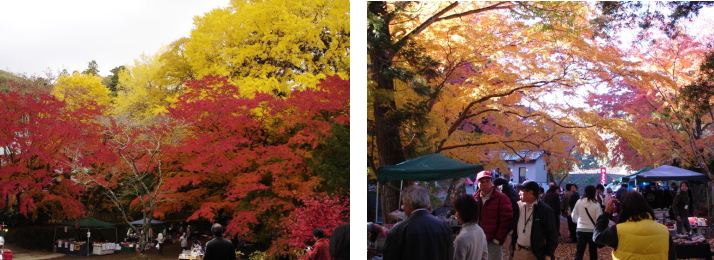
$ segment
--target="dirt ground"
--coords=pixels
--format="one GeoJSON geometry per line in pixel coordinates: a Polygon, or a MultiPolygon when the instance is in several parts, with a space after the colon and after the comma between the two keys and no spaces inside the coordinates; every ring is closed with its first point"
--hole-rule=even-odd
{"type": "MultiPolygon", "coordinates": [[[[561,221],[560,226],[560,232],[559,243],[555,253],[556,260],[560,260],[573,259],[575,255],[576,251],[576,243],[571,243],[568,230],[567,219],[560,216],[561,221]]],[[[611,254],[613,249],[610,247],[605,246],[605,247],[598,249],[598,259],[613,259],[611,254]]],[[[585,253],[583,259],[590,259],[589,256],[588,248],[586,248],[585,253]]]]}
{"type": "MultiPolygon", "coordinates": [[[[11,245],[5,247],[13,250],[13,260],[30,260],[53,259],[78,260],[82,259],[115,260],[149,259],[152,260],[176,260],[181,252],[181,248],[179,243],[165,243],[163,250],[163,255],[158,255],[158,249],[152,248],[145,251],[146,258],[140,258],[136,252],[115,251],[115,254],[103,255],[75,256],[52,253],[52,252],[40,250],[25,250],[20,248],[16,248],[11,245]]],[[[203,245],[210,240],[208,239],[204,239],[200,241],[203,245]]]]}

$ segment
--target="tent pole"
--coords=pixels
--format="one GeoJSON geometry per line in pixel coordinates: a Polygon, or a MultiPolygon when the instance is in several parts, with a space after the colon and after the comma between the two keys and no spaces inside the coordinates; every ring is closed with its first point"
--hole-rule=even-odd
{"type": "MultiPolygon", "coordinates": [[[[401,205],[402,201],[401,199],[402,195],[402,193],[401,193],[403,189],[403,180],[401,180],[400,187],[400,192],[399,201],[398,205],[401,205]]],[[[400,208],[399,206],[397,210],[401,209],[401,206],[400,208]]]]}

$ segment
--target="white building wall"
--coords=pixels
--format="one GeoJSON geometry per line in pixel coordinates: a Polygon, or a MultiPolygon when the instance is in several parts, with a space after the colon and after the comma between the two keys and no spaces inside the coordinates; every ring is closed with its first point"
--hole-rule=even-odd
{"type": "Polygon", "coordinates": [[[547,172],[545,169],[545,162],[540,159],[538,159],[534,161],[529,161],[528,163],[520,162],[509,162],[507,163],[510,169],[513,174],[513,181],[518,183],[518,175],[520,167],[526,167],[526,179],[535,181],[539,183],[547,183],[547,172]]]}
{"type": "Polygon", "coordinates": [[[545,168],[546,165],[544,161],[540,159],[537,159],[535,163],[535,168],[536,176],[535,181],[541,183],[548,182],[547,173],[546,169],[545,168]]]}

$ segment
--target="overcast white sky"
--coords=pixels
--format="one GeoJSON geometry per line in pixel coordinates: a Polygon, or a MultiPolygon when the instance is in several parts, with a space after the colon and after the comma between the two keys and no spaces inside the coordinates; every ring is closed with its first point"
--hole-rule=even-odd
{"type": "Polygon", "coordinates": [[[100,75],[109,75],[112,68],[131,63],[143,53],[154,55],[162,45],[166,45],[182,37],[188,37],[193,26],[193,18],[213,9],[228,6],[230,0],[128,0],[116,1],[94,0],[29,0],[15,1],[3,1],[0,10],[0,70],[43,76],[46,69],[50,68],[53,72],[65,68],[70,72],[84,70],[92,59],[99,64],[100,75]]]}

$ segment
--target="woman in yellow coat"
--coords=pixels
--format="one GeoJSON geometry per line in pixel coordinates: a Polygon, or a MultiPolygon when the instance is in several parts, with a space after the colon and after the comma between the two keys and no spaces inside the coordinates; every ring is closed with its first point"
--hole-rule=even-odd
{"type": "Polygon", "coordinates": [[[635,191],[630,191],[623,196],[620,208],[622,209],[619,215],[619,223],[608,228],[608,224],[612,214],[613,203],[619,203],[618,199],[613,199],[607,203],[604,214],[598,217],[593,235],[593,239],[596,243],[613,247],[612,258],[618,260],[628,260],[632,259],[645,260],[650,259],[654,260],[669,259],[676,260],[676,255],[673,242],[671,238],[667,227],[654,221],[654,213],[644,197],[635,191]]]}

